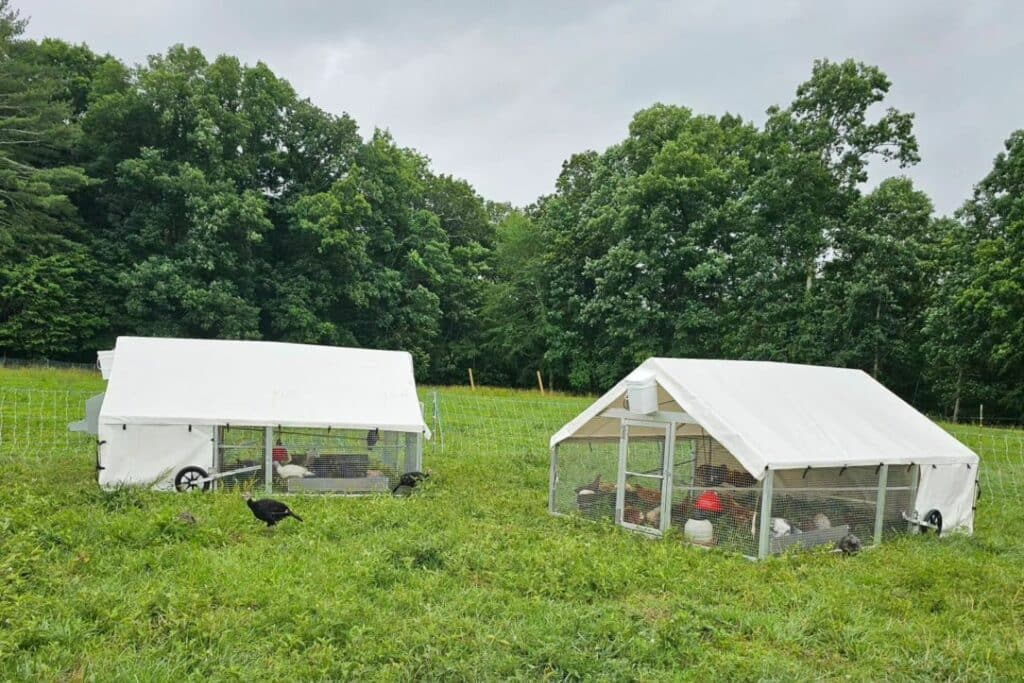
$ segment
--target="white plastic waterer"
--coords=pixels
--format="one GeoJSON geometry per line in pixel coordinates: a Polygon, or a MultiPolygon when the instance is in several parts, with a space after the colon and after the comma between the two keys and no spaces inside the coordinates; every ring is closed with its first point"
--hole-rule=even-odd
{"type": "Polygon", "coordinates": [[[626,382],[626,389],[629,412],[641,414],[652,414],[658,410],[658,391],[656,378],[651,372],[632,375],[626,382]]]}
{"type": "Polygon", "coordinates": [[[691,543],[702,545],[713,545],[713,524],[708,520],[688,519],[684,526],[684,537],[691,543]]]}

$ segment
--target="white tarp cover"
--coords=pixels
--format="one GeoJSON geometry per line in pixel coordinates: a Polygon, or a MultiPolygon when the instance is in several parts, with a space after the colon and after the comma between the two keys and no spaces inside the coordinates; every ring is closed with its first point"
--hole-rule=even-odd
{"type": "Polygon", "coordinates": [[[115,358],[100,415],[100,425],[140,424],[157,425],[183,424],[208,425],[321,427],[387,430],[428,434],[417,395],[411,354],[404,352],[251,341],[118,337],[114,351],[115,358]]]}
{"type": "Polygon", "coordinates": [[[114,350],[101,350],[97,352],[97,361],[103,380],[109,380],[113,365],[114,350]]]}
{"type": "Polygon", "coordinates": [[[704,430],[724,446],[754,476],[761,479],[766,468],[777,469],[893,464],[977,464],[978,458],[971,450],[864,372],[857,370],[770,362],[650,358],[551,438],[552,446],[566,439],[618,434],[618,422],[599,417],[604,410],[620,399],[628,379],[650,371],[679,408],[662,406],[662,410],[680,409],[696,420],[704,430]]]}
{"type": "Polygon", "coordinates": [[[99,432],[100,443],[99,450],[99,485],[106,487],[121,485],[154,485],[160,489],[171,489],[174,476],[185,467],[198,466],[208,473],[212,468],[214,427],[194,425],[190,428],[182,425],[133,425],[123,430],[121,426],[100,425],[99,432]]]}
{"type": "Polygon", "coordinates": [[[572,438],[613,438],[619,434],[619,420],[600,416],[609,407],[621,407],[627,381],[653,372],[659,385],[660,411],[684,411],[734,456],[754,477],[761,479],[767,469],[777,470],[886,464],[921,465],[916,508],[921,518],[931,509],[941,510],[944,531],[972,531],[975,483],[978,472],[978,455],[864,372],[857,370],[770,362],[650,358],[550,438],[551,446],[572,438]]]}

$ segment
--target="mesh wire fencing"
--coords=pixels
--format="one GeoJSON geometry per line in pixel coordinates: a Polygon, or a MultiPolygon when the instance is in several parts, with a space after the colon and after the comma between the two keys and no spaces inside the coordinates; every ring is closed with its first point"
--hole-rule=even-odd
{"type": "Polygon", "coordinates": [[[89,372],[93,372],[99,374],[100,371],[97,363],[84,363],[45,359],[23,359],[0,356],[0,368],[41,368],[75,370],[89,372]]]}
{"type": "Polygon", "coordinates": [[[401,474],[418,469],[416,435],[383,430],[322,429],[278,427],[272,430],[272,451],[273,471],[271,475],[272,490],[291,493],[368,493],[390,491],[399,485],[401,474]]]}
{"type": "Polygon", "coordinates": [[[769,531],[771,552],[781,552],[794,545],[806,547],[838,542],[848,534],[854,534],[863,546],[872,545],[883,538],[912,530],[902,515],[909,511],[912,492],[911,480],[916,474],[913,467],[873,467],[827,468],[779,471],[775,473],[769,531]]]}
{"type": "Polygon", "coordinates": [[[68,424],[83,419],[85,401],[96,393],[87,391],[50,390],[0,386],[0,458],[12,458],[25,463],[39,464],[57,458],[66,458],[85,453],[95,456],[96,440],[91,434],[69,431],[68,424]]]}
{"type": "MultiPolygon", "coordinates": [[[[522,475],[531,486],[547,480],[550,436],[589,405],[593,398],[495,390],[437,389],[423,388],[420,393],[426,420],[435,437],[424,445],[427,465],[432,457],[475,458],[492,464],[499,463],[522,475]]],[[[88,434],[68,431],[68,424],[83,419],[85,400],[97,392],[4,386],[0,377],[0,457],[34,461],[76,457],[95,458],[95,438],[88,434]]],[[[998,506],[1024,510],[1024,429],[943,423],[943,427],[981,456],[979,507],[998,506]]],[[[580,512],[577,488],[602,476],[587,515],[612,518],[614,506],[609,507],[608,487],[616,482],[619,446],[616,440],[604,443],[564,444],[559,453],[559,482],[567,482],[555,492],[555,511],[580,512]]],[[[295,463],[305,468],[309,450],[340,456],[361,456],[323,462],[322,467],[353,467],[387,475],[387,466],[396,463],[402,468],[408,449],[406,444],[383,445],[367,448],[365,431],[348,434],[282,434],[291,458],[303,458],[295,463]]],[[[678,506],[679,519],[697,491],[707,488],[706,481],[696,479],[699,466],[729,465],[728,452],[716,449],[713,441],[677,440],[672,506],[678,506]]],[[[907,497],[910,492],[895,489],[896,468],[889,469],[891,491],[887,494],[885,518],[888,525],[898,528],[897,510],[901,496],[907,497]]],[[[258,435],[251,435],[250,451],[241,450],[223,461],[224,468],[255,459],[263,445],[258,435]]],[[[736,501],[746,516],[757,512],[757,502],[744,499],[736,501]]],[[[874,532],[866,519],[852,526],[874,532]]],[[[646,489],[649,482],[638,481],[634,484],[646,489]]]]}
{"type": "Polygon", "coordinates": [[[1024,510],[1024,429],[1017,427],[987,427],[965,424],[943,424],[944,428],[979,455],[980,460],[979,481],[981,488],[979,507],[990,506],[1008,506],[1024,510]]]}

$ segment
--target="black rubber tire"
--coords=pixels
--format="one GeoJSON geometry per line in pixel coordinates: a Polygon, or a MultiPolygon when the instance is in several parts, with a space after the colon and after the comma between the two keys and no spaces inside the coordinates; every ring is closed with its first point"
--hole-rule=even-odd
{"type": "Polygon", "coordinates": [[[199,484],[198,481],[204,479],[209,475],[205,470],[197,466],[190,466],[184,468],[177,473],[174,480],[175,489],[180,492],[192,492],[197,490],[208,491],[210,487],[210,482],[208,481],[199,484]]]}
{"type": "Polygon", "coordinates": [[[930,510],[924,517],[923,521],[929,524],[934,525],[934,529],[928,526],[920,526],[921,533],[926,533],[933,532],[937,535],[941,535],[942,525],[942,515],[937,509],[930,510]]]}

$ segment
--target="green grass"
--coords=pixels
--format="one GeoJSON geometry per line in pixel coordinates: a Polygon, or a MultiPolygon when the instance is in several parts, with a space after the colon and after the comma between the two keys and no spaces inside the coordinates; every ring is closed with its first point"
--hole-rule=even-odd
{"type": "MultiPolygon", "coordinates": [[[[549,432],[587,403],[586,398],[455,388],[440,390],[445,447],[427,446],[426,465],[436,472],[430,483],[411,498],[290,497],[289,502],[306,521],[264,530],[234,494],[178,495],[135,490],[101,492],[95,484],[94,454],[78,440],[52,458],[22,457],[25,452],[0,445],[0,680],[306,680],[693,679],[1008,680],[1024,678],[1024,513],[1013,502],[983,500],[974,537],[905,537],[853,558],[810,552],[754,563],[733,555],[684,546],[677,537],[655,542],[604,524],[548,516],[546,508],[549,432]],[[200,521],[193,527],[177,521],[186,509],[200,521]]],[[[90,392],[103,388],[99,377],[79,372],[0,370],[0,385],[90,392]]]]}

